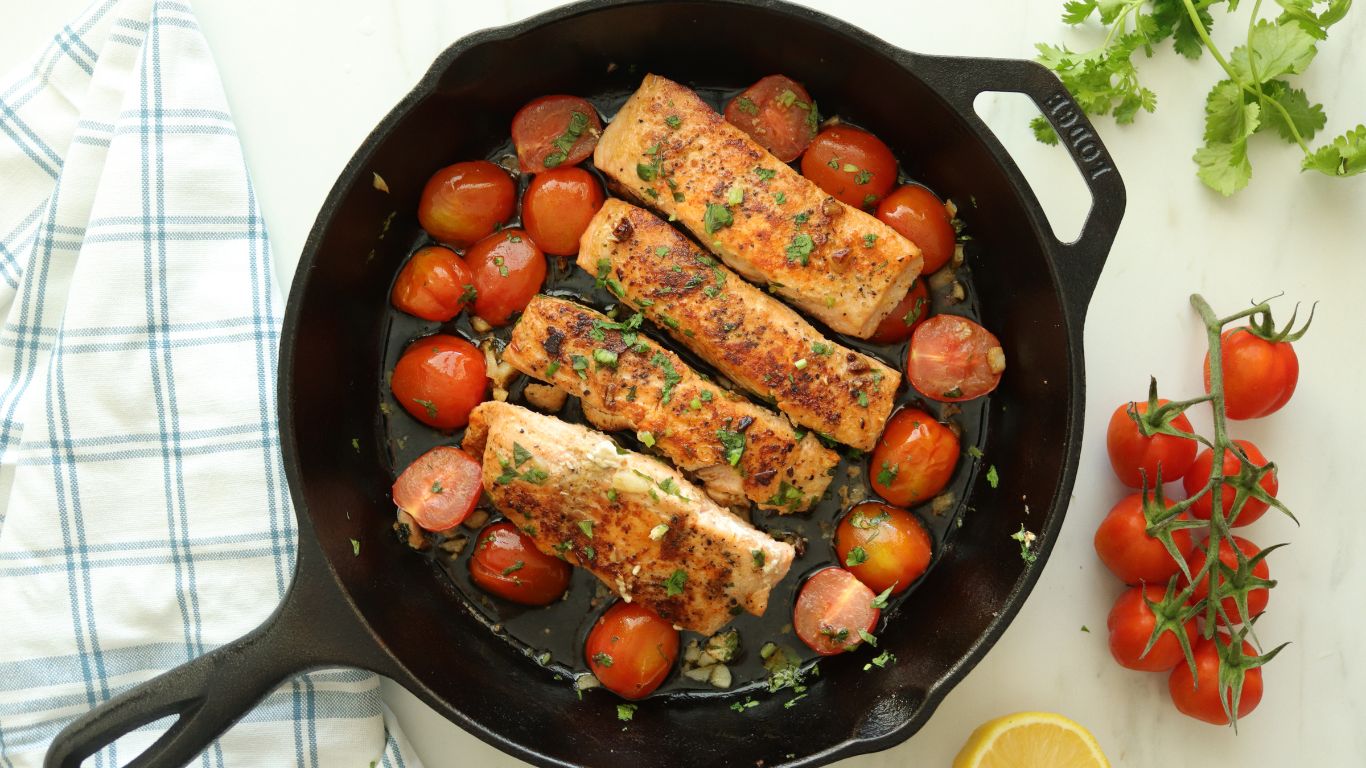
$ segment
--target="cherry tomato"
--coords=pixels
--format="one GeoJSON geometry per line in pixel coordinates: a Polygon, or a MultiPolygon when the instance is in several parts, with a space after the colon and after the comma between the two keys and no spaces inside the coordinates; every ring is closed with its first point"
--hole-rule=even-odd
{"type": "Polygon", "coordinates": [[[420,318],[445,323],[458,315],[473,295],[473,285],[471,272],[462,259],[454,252],[445,247],[424,247],[415,252],[400,272],[394,284],[391,294],[392,304],[402,311],[420,318]]]}
{"type": "Polygon", "coordinates": [[[463,248],[486,236],[511,215],[515,206],[515,183],[509,174],[494,163],[481,160],[457,163],[437,171],[425,185],[418,205],[418,218],[422,227],[437,240],[463,248]]]}
{"type": "Polygon", "coordinates": [[[872,343],[883,344],[898,343],[910,338],[915,329],[929,317],[930,307],[928,288],[924,280],[917,279],[901,302],[882,321],[869,339],[872,343]]]}
{"type": "MultiPolygon", "coordinates": [[[[1111,572],[1127,584],[1134,585],[1141,583],[1165,585],[1168,579],[1180,570],[1178,562],[1172,558],[1162,543],[1147,534],[1142,494],[1134,493],[1120,500],[1101,523],[1094,536],[1094,545],[1098,555],[1111,572]]],[[[1172,531],[1172,539],[1183,558],[1191,552],[1193,545],[1189,529],[1172,531]]],[[[1172,506],[1173,502],[1167,502],[1167,507],[1172,506]]]]}
{"type": "MultiPolygon", "coordinates": [[[[1224,331],[1221,337],[1221,352],[1226,415],[1231,419],[1241,420],[1263,417],[1277,411],[1287,403],[1293,394],[1298,381],[1299,367],[1297,356],[1290,342],[1270,342],[1253,335],[1246,327],[1224,331]]],[[[1206,391],[1210,391],[1209,358],[1207,353],[1204,365],[1204,379],[1206,391]]]]}
{"type": "Polygon", "coordinates": [[[531,101],[518,111],[512,120],[511,133],[521,169],[529,173],[539,173],[552,168],[574,166],[586,159],[594,150],[602,130],[602,124],[597,112],[589,102],[579,97],[568,95],[549,95],[531,101]]]}
{"type": "MultiPolygon", "coordinates": [[[[1162,633],[1147,654],[1143,655],[1157,622],[1155,615],[1145,602],[1144,596],[1155,603],[1161,603],[1165,593],[1164,587],[1155,585],[1129,588],[1119,596],[1108,615],[1109,647],[1113,657],[1122,667],[1140,671],[1165,671],[1184,661],[1184,654],[1177,637],[1167,630],[1162,633]]],[[[1197,621],[1193,616],[1184,623],[1183,628],[1191,645],[1197,641],[1197,621]]]]}
{"type": "MultiPolygon", "coordinates": [[[[1269,601],[1269,588],[1257,587],[1249,590],[1247,597],[1247,605],[1249,616],[1254,618],[1265,610],[1269,601]]],[[[1237,571],[1237,558],[1228,539],[1220,540],[1219,551],[1219,561],[1233,570],[1237,571]]],[[[1196,575],[1204,567],[1206,560],[1205,545],[1193,550],[1188,561],[1188,567],[1192,575],[1196,575]]],[[[1241,623],[1244,619],[1232,596],[1222,598],[1222,608],[1232,623],[1241,623]]],[[[1262,551],[1252,542],[1241,537],[1234,536],[1232,541],[1249,561],[1262,551]]],[[[1254,578],[1270,580],[1270,573],[1267,563],[1265,558],[1252,567],[1251,573],[1254,578]]],[[[1209,593],[1209,583],[1207,578],[1201,577],[1195,587],[1192,596],[1194,600],[1204,599],[1209,593]]],[[[1222,577],[1216,576],[1222,584],[1222,577]]]]}
{"type": "Polygon", "coordinates": [[[915,516],[905,510],[876,502],[865,502],[854,507],[839,524],[835,537],[835,546],[839,561],[845,564],[849,571],[877,594],[891,587],[894,595],[903,592],[927,570],[932,556],[932,542],[924,527],[915,516]]]}
{"type": "MultiPolygon", "coordinates": [[[[1213,467],[1213,454],[1211,449],[1205,448],[1197,456],[1191,468],[1184,478],[1183,485],[1188,495],[1192,496],[1208,483],[1213,467]]],[[[1230,519],[1230,525],[1237,527],[1248,525],[1263,516],[1269,507],[1265,502],[1249,498],[1235,521],[1230,519]]],[[[1242,448],[1248,459],[1258,466],[1265,466],[1269,461],[1254,444],[1245,440],[1233,440],[1234,444],[1242,448]]],[[[1207,493],[1192,504],[1190,511],[1196,518],[1207,520],[1211,517],[1212,500],[1207,493]]],[[[1231,510],[1237,490],[1226,482],[1221,487],[1221,506],[1226,516],[1231,510]]],[[[1278,477],[1274,471],[1263,476],[1258,485],[1274,498],[1279,490],[1278,477]]],[[[1237,457],[1230,452],[1224,452],[1222,473],[1226,476],[1240,473],[1240,463],[1237,457]]]]}
{"type": "MultiPolygon", "coordinates": [[[[1111,465],[1116,475],[1124,484],[1134,488],[1142,488],[1145,476],[1149,487],[1156,485],[1159,465],[1163,484],[1186,476],[1195,460],[1197,446],[1196,441],[1158,433],[1146,438],[1128,413],[1128,403],[1118,407],[1112,415],[1107,432],[1107,449],[1111,465]]],[[[1185,414],[1176,414],[1169,422],[1172,427],[1188,432],[1192,432],[1192,426],[1185,414]]],[[[1148,402],[1136,402],[1135,407],[1140,415],[1148,413],[1148,402]]],[[[1159,404],[1164,405],[1170,401],[1160,398],[1159,404]]]]}
{"type": "Polygon", "coordinates": [[[439,446],[430,450],[411,463],[399,476],[392,487],[392,495],[395,505],[411,516],[420,527],[435,532],[449,530],[462,522],[474,509],[482,493],[482,464],[459,448],[439,446]]]}
{"type": "MultiPolygon", "coordinates": [[[[1173,669],[1168,682],[1170,695],[1177,709],[1185,715],[1216,725],[1227,725],[1231,721],[1223,709],[1226,703],[1233,709],[1232,689],[1220,691],[1219,669],[1221,664],[1215,640],[1202,638],[1192,649],[1198,676],[1193,678],[1188,664],[1182,662],[1173,669]]],[[[1237,701],[1237,714],[1240,719],[1251,713],[1259,704],[1263,691],[1262,670],[1258,667],[1245,670],[1242,690],[1237,701]]],[[[1259,655],[1250,643],[1242,642],[1242,653],[1249,657],[1259,655]]]]}
{"type": "Polygon", "coordinates": [[[561,598],[569,584],[571,568],[567,562],[538,550],[533,541],[510,522],[502,521],[488,526],[481,532],[469,563],[472,581],[483,590],[502,598],[525,605],[544,606],[561,598]]]}
{"type": "Polygon", "coordinates": [[[959,457],[959,441],[952,431],[925,412],[914,408],[906,408],[896,413],[888,422],[874,449],[869,467],[870,481],[874,490],[885,499],[898,506],[906,507],[925,502],[942,491],[951,478],[959,457]]]}
{"type": "Polygon", "coordinates": [[[521,312],[533,296],[538,293],[546,276],[547,268],[545,256],[524,230],[507,229],[479,241],[466,253],[466,260],[472,271],[477,294],[474,305],[474,313],[496,327],[507,324],[514,314],[521,312]]]}
{"type": "Polygon", "coordinates": [[[897,181],[897,163],[891,151],[885,144],[870,133],[847,125],[837,125],[822,131],[812,142],[801,159],[802,174],[825,191],[848,205],[861,208],[874,205],[890,191],[897,181]]]}
{"type": "Polygon", "coordinates": [[[484,400],[488,387],[484,354],[466,340],[454,336],[439,334],[416,339],[403,353],[393,371],[391,388],[395,398],[413,417],[430,426],[447,430],[466,426],[471,410],[484,400]]]}
{"type": "Polygon", "coordinates": [[[604,202],[604,194],[599,182],[588,172],[578,167],[560,167],[539,174],[531,181],[524,194],[522,204],[523,223],[535,244],[546,253],[558,256],[569,256],[578,253],[580,238],[593,217],[604,202]]]}
{"type": "Polygon", "coordinates": [[[832,567],[819,570],[804,583],[798,596],[794,611],[793,628],[802,641],[813,650],[822,655],[832,655],[856,649],[862,642],[860,631],[871,633],[880,615],[880,610],[871,604],[876,597],[873,591],[850,572],[841,568],[832,567]]]}
{"type": "Polygon", "coordinates": [[[935,194],[925,187],[916,183],[899,187],[879,203],[876,212],[877,217],[920,248],[923,260],[922,273],[929,274],[937,271],[949,262],[954,253],[956,242],[956,236],[948,210],[935,194]]]}
{"type": "Polygon", "coordinates": [[[990,393],[997,387],[1006,366],[1004,351],[996,337],[976,322],[954,315],[936,315],[923,323],[914,332],[908,354],[906,374],[911,385],[924,396],[937,401],[956,402],[974,399],[990,393]]]}
{"type": "Polygon", "coordinates": [[[797,82],[781,75],[770,75],[760,80],[733,99],[725,108],[724,115],[726,120],[742,130],[781,161],[790,162],[800,156],[816,135],[819,119],[815,106],[806,90],[797,82]]]}
{"type": "Polygon", "coordinates": [[[653,612],[637,603],[619,602],[613,604],[597,621],[590,632],[585,647],[585,655],[589,668],[604,687],[627,699],[640,699],[654,691],[668,676],[678,655],[679,632],[653,612]]]}

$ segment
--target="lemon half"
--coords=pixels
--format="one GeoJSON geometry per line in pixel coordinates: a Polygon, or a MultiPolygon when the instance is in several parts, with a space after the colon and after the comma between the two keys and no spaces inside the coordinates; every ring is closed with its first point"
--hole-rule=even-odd
{"type": "Polygon", "coordinates": [[[1081,725],[1059,714],[1040,712],[1023,712],[1003,716],[984,723],[973,732],[953,763],[953,768],[1110,768],[1110,764],[1093,736],[1081,725]]]}

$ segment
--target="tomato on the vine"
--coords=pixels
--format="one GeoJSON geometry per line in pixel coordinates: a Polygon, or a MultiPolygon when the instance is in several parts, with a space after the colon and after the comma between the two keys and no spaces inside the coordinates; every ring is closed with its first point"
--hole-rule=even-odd
{"type": "MultiPolygon", "coordinates": [[[[1206,447],[1198,455],[1183,481],[1184,488],[1189,496],[1193,496],[1207,485],[1213,468],[1213,451],[1206,447]]],[[[1268,503],[1249,497],[1236,520],[1230,520],[1230,525],[1237,527],[1248,525],[1263,516],[1269,507],[1268,503]]],[[[1252,463],[1260,468],[1270,463],[1255,444],[1245,440],[1233,440],[1234,444],[1240,447],[1252,463]]],[[[1213,506],[1211,494],[1207,493],[1194,501],[1190,509],[1191,514],[1200,519],[1209,520],[1213,506]]],[[[1239,475],[1241,468],[1241,463],[1236,455],[1229,451],[1222,451],[1223,462],[1222,471],[1225,477],[1239,475]]],[[[1226,516],[1231,512],[1237,490],[1226,479],[1221,488],[1221,507],[1226,516]]],[[[1269,496],[1275,497],[1279,489],[1279,485],[1275,470],[1262,476],[1258,484],[1269,496]]]]}
{"type": "Polygon", "coordinates": [[[559,599],[568,587],[572,569],[567,562],[537,549],[533,541],[509,521],[501,521],[487,526],[479,535],[468,565],[472,581],[483,590],[516,603],[537,606],[547,605],[559,599]]]}
{"type": "MultiPolygon", "coordinates": [[[[1265,610],[1269,601],[1269,588],[1260,586],[1252,586],[1247,593],[1248,617],[1254,618],[1265,610]]],[[[1219,543],[1219,562],[1235,572],[1235,578],[1228,584],[1237,589],[1246,586],[1237,583],[1238,558],[1227,538],[1219,543]]],[[[1221,607],[1231,623],[1237,624],[1245,620],[1233,596],[1222,598],[1221,607]]],[[[1193,576],[1197,576],[1206,563],[1206,547],[1202,546],[1193,550],[1188,560],[1188,569],[1193,576]]],[[[1232,540],[1247,560],[1251,561],[1263,551],[1252,542],[1242,537],[1233,536],[1232,540]]],[[[1269,568],[1264,558],[1252,565],[1249,576],[1259,581],[1270,581],[1269,568]]],[[[1209,593],[1209,580],[1207,576],[1201,576],[1196,583],[1192,596],[1194,600],[1204,599],[1209,593]]],[[[1216,585],[1222,585],[1226,582],[1223,576],[1216,572],[1216,585]]],[[[1218,566],[1214,564],[1213,569],[1218,570],[1218,566]]]]}
{"type": "MultiPolygon", "coordinates": [[[[1232,709],[1234,702],[1232,690],[1221,688],[1220,671],[1221,662],[1217,646],[1214,639],[1201,639],[1193,649],[1196,671],[1196,676],[1192,677],[1189,665],[1184,663],[1178,665],[1173,669],[1168,682],[1170,696],[1177,709],[1188,716],[1216,725],[1228,725],[1230,719],[1224,708],[1226,704],[1232,709]]],[[[1263,691],[1261,667],[1245,669],[1242,689],[1237,701],[1237,713],[1240,719],[1252,712],[1260,702],[1263,691]]],[[[1256,656],[1256,651],[1251,644],[1243,641],[1241,647],[1243,656],[1256,656]]]]}
{"type": "Polygon", "coordinates": [[[856,649],[874,628],[880,615],[880,609],[872,605],[877,596],[873,591],[850,572],[842,568],[830,567],[816,572],[803,584],[794,608],[793,629],[806,645],[821,655],[832,655],[856,649]]]}
{"type": "Polygon", "coordinates": [[[771,75],[761,79],[728,103],[724,111],[725,120],[742,130],[781,161],[787,163],[799,157],[816,135],[818,120],[816,106],[802,85],[784,75],[771,75]]]}
{"type": "Polygon", "coordinates": [[[917,279],[905,296],[896,306],[880,323],[868,340],[873,343],[880,344],[899,343],[911,337],[914,332],[930,315],[930,300],[926,280],[917,279]]]}
{"type": "Polygon", "coordinates": [[[448,530],[463,522],[474,509],[482,493],[482,464],[459,448],[448,446],[437,446],[413,461],[399,476],[390,490],[395,505],[411,516],[422,529],[436,532],[448,530]]]}
{"type": "Polygon", "coordinates": [[[878,502],[864,502],[854,507],[840,522],[835,533],[835,548],[840,562],[861,581],[875,592],[891,589],[893,594],[904,592],[927,570],[932,556],[932,541],[923,524],[910,512],[878,502]]]}
{"type": "Polygon", "coordinates": [[[950,429],[922,410],[907,408],[896,413],[887,423],[873,451],[869,468],[870,483],[875,492],[894,505],[905,507],[926,502],[943,490],[951,478],[960,454],[959,439],[950,429]]]}
{"type": "Polygon", "coordinates": [[[495,327],[507,324],[513,316],[523,310],[535,294],[539,292],[547,272],[546,258],[524,230],[506,229],[477,242],[466,254],[466,260],[472,271],[477,294],[474,304],[474,313],[495,327]]]}
{"type": "Polygon", "coordinates": [[[923,260],[922,274],[931,274],[942,268],[953,256],[956,245],[956,234],[948,210],[935,194],[926,187],[916,184],[909,184],[898,188],[879,203],[876,213],[877,217],[919,247],[923,260]]]}
{"type": "MultiPolygon", "coordinates": [[[[1165,671],[1184,661],[1184,653],[1174,630],[1162,632],[1147,653],[1143,653],[1158,622],[1158,618],[1147,604],[1145,597],[1161,608],[1165,595],[1163,587],[1155,585],[1130,587],[1118,597],[1107,618],[1109,648],[1114,659],[1125,668],[1141,671],[1165,671]]],[[[1196,617],[1191,617],[1179,625],[1192,645],[1197,639],[1196,617]]],[[[1179,621],[1179,616],[1170,616],[1171,622],[1179,621]]]]}
{"type": "MultiPolygon", "coordinates": [[[[1129,403],[1118,407],[1112,415],[1107,432],[1107,451],[1111,465],[1117,477],[1126,485],[1136,488],[1156,485],[1160,466],[1162,483],[1185,477],[1196,458],[1197,441],[1166,434],[1144,436],[1128,411],[1129,403]]],[[[1172,427],[1188,433],[1192,432],[1192,424],[1184,413],[1176,413],[1168,422],[1172,427]]],[[[1147,402],[1132,403],[1141,419],[1148,413],[1149,406],[1147,402]]],[[[1161,398],[1159,406],[1166,405],[1169,401],[1161,398]]]]}
{"type": "MultiPolygon", "coordinates": [[[[1291,341],[1271,342],[1256,335],[1246,327],[1227,330],[1221,334],[1222,375],[1224,388],[1225,414],[1231,419],[1241,420],[1263,417],[1279,410],[1289,401],[1296,387],[1299,373],[1299,363],[1291,341]]],[[[1204,380],[1206,392],[1210,392],[1210,361],[1207,353],[1204,364],[1204,380]]]]}
{"type": "MultiPolygon", "coordinates": [[[[1180,570],[1180,566],[1161,542],[1147,533],[1147,519],[1143,495],[1137,492],[1125,497],[1116,504],[1098,527],[1094,539],[1094,545],[1098,555],[1110,571],[1127,584],[1165,584],[1169,578],[1180,570]]],[[[1171,530],[1171,538],[1183,558],[1191,552],[1193,545],[1190,533],[1185,529],[1171,530]]],[[[1157,506],[1156,500],[1149,500],[1150,505],[1157,506]]],[[[1166,506],[1170,508],[1173,502],[1167,502],[1166,506]]]]}
{"type": "Polygon", "coordinates": [[[480,160],[458,163],[438,170],[425,185],[419,202],[417,215],[422,228],[439,241],[463,248],[488,235],[512,214],[515,206],[515,183],[507,172],[492,162],[480,160]]]}
{"type": "Polygon", "coordinates": [[[678,655],[679,632],[653,612],[637,603],[618,601],[602,614],[589,633],[584,652],[590,670],[605,687],[626,699],[640,699],[654,691],[668,676],[678,655]]]}
{"type": "Polygon", "coordinates": [[[869,207],[880,201],[895,184],[897,179],[897,164],[890,148],[871,133],[846,125],[836,125],[823,131],[815,138],[802,156],[801,165],[802,174],[826,192],[842,202],[857,208],[869,207]]]}
{"type": "Polygon", "coordinates": [[[488,388],[486,365],[483,353],[471,343],[456,336],[438,334],[417,339],[404,351],[393,371],[391,386],[394,397],[405,410],[424,424],[441,429],[455,429],[466,425],[471,411],[483,400],[488,388]]]}

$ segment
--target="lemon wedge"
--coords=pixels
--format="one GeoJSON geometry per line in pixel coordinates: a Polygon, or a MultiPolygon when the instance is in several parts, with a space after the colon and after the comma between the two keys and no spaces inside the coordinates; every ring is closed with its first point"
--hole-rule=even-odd
{"type": "Polygon", "coordinates": [[[953,763],[953,768],[1110,768],[1110,764],[1093,736],[1081,725],[1059,714],[1040,712],[1023,712],[1003,716],[984,723],[973,732],[953,763]]]}

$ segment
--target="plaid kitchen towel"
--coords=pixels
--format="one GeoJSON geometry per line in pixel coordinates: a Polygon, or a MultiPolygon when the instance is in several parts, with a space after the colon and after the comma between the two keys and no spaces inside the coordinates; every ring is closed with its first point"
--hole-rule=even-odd
{"type": "MultiPolygon", "coordinates": [[[[100,0],[85,15],[62,29],[31,65],[0,86],[0,379],[0,768],[41,765],[45,748],[63,725],[105,700],[245,633],[267,616],[283,595],[294,565],[296,529],[279,458],[275,390],[281,300],[272,274],[269,244],[214,63],[189,6],[169,0],[100,0]]],[[[374,674],[335,669],[299,677],[283,685],[201,756],[203,766],[417,766],[415,757],[387,721],[374,674]]],[[[88,762],[100,767],[125,764],[160,735],[166,721],[135,731],[88,762]]]]}

